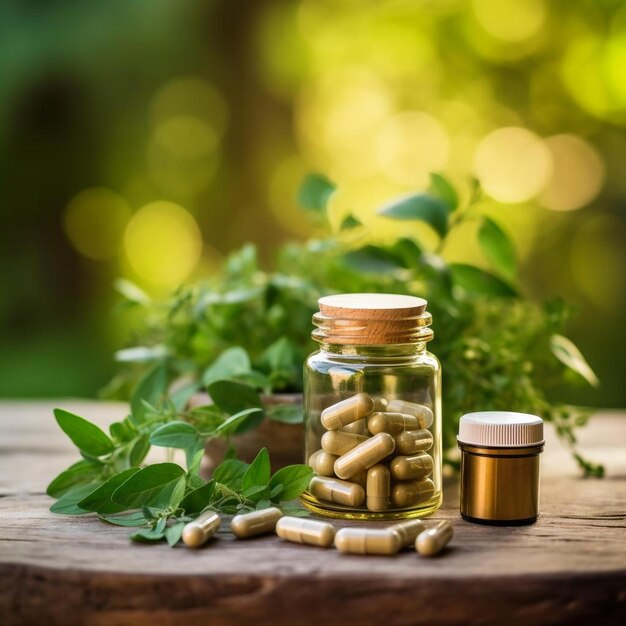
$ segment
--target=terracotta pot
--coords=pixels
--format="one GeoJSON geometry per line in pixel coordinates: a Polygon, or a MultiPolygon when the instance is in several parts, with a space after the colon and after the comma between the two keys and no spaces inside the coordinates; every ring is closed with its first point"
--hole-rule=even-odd
{"type": "MultiPolygon", "coordinates": [[[[249,463],[255,458],[261,448],[266,447],[270,455],[273,471],[290,464],[303,463],[304,451],[304,430],[302,424],[288,424],[268,419],[264,420],[258,428],[233,437],[232,442],[236,449],[238,458],[249,463]]],[[[223,458],[227,448],[225,440],[217,439],[207,443],[205,459],[202,467],[210,470],[219,464],[223,458]]],[[[263,405],[272,406],[287,404],[292,405],[302,404],[302,394],[278,394],[262,397],[263,405]]],[[[211,400],[207,393],[197,393],[190,399],[189,406],[194,407],[211,404],[211,400]]]]}

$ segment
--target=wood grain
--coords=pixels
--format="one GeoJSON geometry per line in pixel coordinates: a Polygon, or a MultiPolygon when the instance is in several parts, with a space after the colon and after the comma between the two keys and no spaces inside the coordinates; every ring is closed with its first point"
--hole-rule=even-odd
{"type": "MultiPolygon", "coordinates": [[[[451,547],[439,557],[427,561],[410,550],[394,557],[361,557],[285,543],[272,536],[239,542],[225,529],[205,548],[194,552],[178,546],[132,544],[125,529],[101,523],[91,515],[77,518],[56,516],[47,511],[52,500],[43,494],[47,481],[75,459],[75,453],[50,416],[51,403],[0,404],[0,623],[5,625],[60,624],[242,625],[305,626],[309,624],[394,626],[453,624],[587,624],[601,616],[603,624],[623,624],[626,618],[626,481],[624,445],[626,419],[606,415],[592,422],[593,432],[580,438],[591,442],[586,453],[612,460],[606,480],[583,480],[567,475],[569,466],[558,463],[560,453],[549,437],[545,459],[548,470],[542,482],[542,516],[536,525],[525,527],[499,528],[469,524],[459,519],[457,484],[446,483],[444,508],[432,519],[451,519],[456,531],[451,547]],[[558,468],[550,463],[550,454],[556,455],[558,468]]],[[[123,405],[60,402],[56,403],[105,424],[125,413],[123,405]]]]}

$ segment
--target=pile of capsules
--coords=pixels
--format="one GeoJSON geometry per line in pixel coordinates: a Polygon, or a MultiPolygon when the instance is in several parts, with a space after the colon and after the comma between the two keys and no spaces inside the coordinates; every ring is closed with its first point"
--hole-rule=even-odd
{"type": "Polygon", "coordinates": [[[310,455],[309,464],[318,475],[311,480],[309,492],[318,499],[353,508],[364,508],[373,512],[409,508],[428,500],[436,489],[430,477],[433,471],[433,458],[427,452],[433,445],[433,436],[428,429],[433,423],[433,412],[429,407],[401,400],[375,399],[367,393],[359,393],[325,409],[321,414],[321,424],[326,430],[321,439],[321,449],[310,455]]]}
{"type": "MultiPolygon", "coordinates": [[[[453,536],[453,527],[449,522],[443,521],[429,528],[420,520],[411,520],[397,523],[385,528],[363,528],[351,527],[338,530],[330,523],[297,517],[283,516],[279,509],[274,507],[235,516],[231,522],[230,529],[237,538],[244,539],[274,532],[283,540],[296,543],[327,548],[334,545],[341,553],[373,555],[394,555],[404,548],[414,545],[418,553],[423,556],[434,556],[446,546],[453,536]]],[[[208,541],[221,526],[221,518],[216,512],[208,511],[185,526],[182,536],[183,541],[188,547],[198,548],[208,541]]]]}

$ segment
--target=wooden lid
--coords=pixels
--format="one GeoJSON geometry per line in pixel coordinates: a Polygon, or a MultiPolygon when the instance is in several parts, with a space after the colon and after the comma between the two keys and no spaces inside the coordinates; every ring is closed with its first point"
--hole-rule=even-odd
{"type": "Polygon", "coordinates": [[[427,301],[421,298],[407,295],[371,293],[357,293],[353,294],[340,294],[322,297],[318,301],[321,313],[330,317],[343,317],[353,319],[386,320],[404,319],[421,315],[426,309],[427,301]]]}
{"type": "Polygon", "coordinates": [[[313,322],[317,327],[311,335],[317,341],[336,344],[361,345],[375,345],[415,343],[432,339],[433,333],[428,327],[432,321],[430,314],[425,311],[427,301],[419,297],[393,294],[358,293],[356,294],[342,294],[323,297],[318,300],[320,312],[313,316],[313,322]]]}

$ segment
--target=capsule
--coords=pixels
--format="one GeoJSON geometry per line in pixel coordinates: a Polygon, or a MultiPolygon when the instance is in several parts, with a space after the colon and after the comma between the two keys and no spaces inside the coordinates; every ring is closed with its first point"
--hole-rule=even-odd
{"type": "Polygon", "coordinates": [[[388,406],[388,401],[384,398],[380,397],[376,397],[375,399],[374,397],[374,402],[373,411],[380,412],[382,411],[386,411],[388,406]]]}
{"type": "Polygon", "coordinates": [[[237,538],[242,539],[264,534],[274,531],[277,521],[282,517],[282,513],[278,508],[272,507],[255,511],[245,514],[236,515],[232,520],[230,526],[232,532],[237,538]]]}
{"type": "Polygon", "coordinates": [[[418,519],[414,519],[392,525],[387,529],[399,535],[402,547],[407,547],[414,544],[416,537],[426,529],[424,522],[418,519]]]}
{"type": "Polygon", "coordinates": [[[370,468],[367,472],[366,497],[366,505],[368,510],[373,511],[383,511],[388,509],[390,505],[391,477],[389,469],[385,465],[377,464],[370,468]]]}
{"type": "Polygon", "coordinates": [[[335,529],[331,524],[323,522],[295,517],[283,517],[276,523],[276,533],[281,539],[296,543],[321,547],[330,547],[333,542],[335,534],[335,529]]]}
{"type": "Polygon", "coordinates": [[[433,458],[428,454],[424,452],[410,456],[398,456],[393,459],[390,464],[391,473],[394,479],[399,480],[413,480],[425,477],[431,475],[433,471],[433,458]]]}
{"type": "Polygon", "coordinates": [[[221,519],[219,515],[213,511],[207,511],[191,522],[184,527],[182,535],[182,539],[185,545],[191,548],[198,548],[207,542],[215,533],[219,528],[221,524],[221,519]]]}
{"type": "Polygon", "coordinates": [[[309,490],[312,495],[319,499],[347,506],[357,507],[362,505],[365,500],[365,491],[362,486],[356,483],[331,478],[321,477],[313,477],[309,485],[309,490]]]}
{"type": "Polygon", "coordinates": [[[403,455],[410,455],[418,452],[430,450],[433,444],[433,437],[429,430],[424,429],[422,430],[410,430],[402,432],[395,437],[396,447],[396,453],[403,455]]]}
{"type": "Polygon", "coordinates": [[[387,433],[382,432],[364,441],[348,452],[339,457],[336,461],[334,467],[335,474],[340,478],[347,479],[356,474],[373,466],[390,454],[394,450],[395,444],[393,437],[387,433]]]}
{"type": "Polygon", "coordinates": [[[415,430],[424,428],[416,416],[394,412],[375,412],[368,418],[368,429],[373,435],[383,432],[396,435],[405,430],[415,430]]]}
{"type": "Polygon", "coordinates": [[[402,547],[400,538],[397,534],[387,529],[343,528],[338,531],[335,537],[335,546],[337,550],[343,553],[375,555],[392,555],[397,553],[402,547]]]}
{"type": "Polygon", "coordinates": [[[322,437],[321,441],[322,449],[326,452],[333,455],[340,456],[348,452],[360,444],[366,441],[368,437],[361,435],[339,431],[327,431],[322,437]]]}
{"type": "Polygon", "coordinates": [[[369,435],[367,428],[367,420],[364,418],[342,427],[341,431],[346,432],[353,433],[361,435],[369,435]]]}
{"type": "Polygon", "coordinates": [[[328,430],[336,430],[369,415],[372,411],[374,406],[374,400],[367,394],[363,393],[359,393],[349,398],[339,402],[325,409],[321,414],[321,424],[328,430]]]}
{"type": "Polygon", "coordinates": [[[415,547],[421,556],[430,557],[438,553],[449,543],[453,536],[453,526],[447,521],[440,521],[437,525],[426,530],[419,534],[415,541],[415,547]]]}
{"type": "Polygon", "coordinates": [[[398,412],[411,415],[420,418],[420,422],[424,424],[419,428],[429,428],[432,424],[434,420],[434,415],[432,410],[427,406],[415,403],[398,400],[391,400],[387,407],[387,411],[394,412],[398,412]]]}
{"type": "Polygon", "coordinates": [[[329,453],[323,450],[319,450],[313,453],[309,459],[309,465],[314,469],[316,473],[325,476],[334,476],[334,463],[338,456],[329,453]]]}
{"type": "Polygon", "coordinates": [[[397,508],[407,508],[426,501],[433,495],[435,488],[433,481],[428,478],[414,481],[400,482],[393,486],[391,496],[392,505],[397,508]]]}

